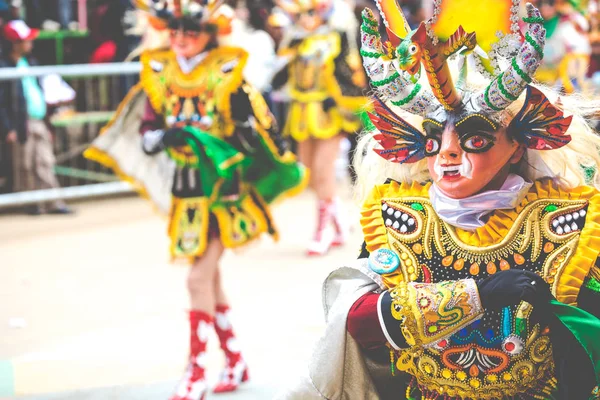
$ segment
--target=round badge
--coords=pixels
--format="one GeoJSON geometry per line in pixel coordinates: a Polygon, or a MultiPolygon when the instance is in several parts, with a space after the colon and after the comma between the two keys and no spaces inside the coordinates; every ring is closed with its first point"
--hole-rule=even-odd
{"type": "Polygon", "coordinates": [[[370,254],[368,261],[369,266],[371,270],[379,274],[385,274],[394,272],[398,268],[400,264],[400,260],[396,253],[391,250],[383,248],[376,250],[370,254]]]}

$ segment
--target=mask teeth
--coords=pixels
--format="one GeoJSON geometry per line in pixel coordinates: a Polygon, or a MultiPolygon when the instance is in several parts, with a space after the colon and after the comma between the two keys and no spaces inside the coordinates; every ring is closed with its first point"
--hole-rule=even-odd
{"type": "Polygon", "coordinates": [[[467,157],[467,153],[463,151],[462,156],[461,164],[459,168],[459,173],[464,177],[468,179],[472,179],[472,165],[470,161],[467,157]]]}

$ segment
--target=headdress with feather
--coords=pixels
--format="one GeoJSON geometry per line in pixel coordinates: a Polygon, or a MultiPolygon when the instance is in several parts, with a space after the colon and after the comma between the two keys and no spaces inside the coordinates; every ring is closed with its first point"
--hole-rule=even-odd
{"type": "Polygon", "coordinates": [[[199,27],[208,24],[212,24],[218,26],[220,33],[225,33],[229,30],[230,18],[224,16],[217,12],[223,3],[223,0],[133,0],[136,7],[146,13],[152,26],[156,29],[161,30],[168,28],[170,23],[179,20],[185,19],[193,23],[199,27]]]}
{"type": "Polygon", "coordinates": [[[361,52],[364,66],[375,92],[377,106],[371,119],[380,132],[376,137],[381,146],[378,153],[388,160],[401,163],[416,162],[424,157],[423,144],[419,131],[404,121],[383,103],[388,102],[409,112],[424,117],[435,115],[437,120],[449,114],[479,114],[496,121],[502,120],[504,110],[526,90],[527,94],[524,106],[510,125],[518,124],[518,129],[511,129],[517,138],[534,150],[547,150],[561,147],[569,143],[570,137],[566,133],[572,118],[565,118],[560,108],[551,104],[541,91],[529,85],[542,59],[545,40],[542,16],[533,5],[527,3],[527,17],[522,19],[527,25],[526,33],[521,34],[518,23],[519,0],[437,0],[433,17],[411,32],[396,0],[375,0],[387,31],[388,41],[382,42],[378,23],[370,9],[364,9],[361,30],[361,52]],[[467,56],[471,56],[479,71],[491,81],[483,90],[471,92],[467,89],[467,56]],[[461,73],[455,86],[447,61],[450,56],[462,57],[461,73]],[[422,75],[426,74],[430,88],[423,87],[419,81],[422,75]],[[507,60],[506,70],[499,69],[499,60],[507,60]]]}

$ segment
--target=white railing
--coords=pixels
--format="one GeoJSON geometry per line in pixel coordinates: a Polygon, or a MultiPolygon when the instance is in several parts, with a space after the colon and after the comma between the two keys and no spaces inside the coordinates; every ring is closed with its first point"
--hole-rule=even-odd
{"type": "MultiPolygon", "coordinates": [[[[15,80],[30,76],[39,77],[51,74],[57,74],[65,78],[90,78],[99,77],[137,75],[141,69],[141,64],[137,62],[129,63],[87,64],[50,66],[40,66],[24,68],[0,68],[0,81],[15,80]]],[[[88,184],[48,190],[37,190],[4,194],[0,195],[0,208],[5,208],[61,199],[78,199],[132,192],[132,187],[124,182],[102,182],[104,183],[88,184]]],[[[91,85],[87,86],[85,91],[93,90],[91,85]]],[[[79,93],[80,95],[88,97],[90,93],[79,93]]],[[[84,110],[88,112],[97,110],[84,110]]],[[[80,145],[81,149],[86,147],[80,145]]]]}
{"type": "Polygon", "coordinates": [[[37,77],[53,74],[57,74],[63,77],[82,77],[101,76],[124,75],[136,74],[140,72],[142,65],[138,62],[132,62],[128,63],[85,64],[64,65],[56,66],[38,66],[22,68],[0,68],[0,81],[5,80],[12,80],[30,76],[37,77]]]}

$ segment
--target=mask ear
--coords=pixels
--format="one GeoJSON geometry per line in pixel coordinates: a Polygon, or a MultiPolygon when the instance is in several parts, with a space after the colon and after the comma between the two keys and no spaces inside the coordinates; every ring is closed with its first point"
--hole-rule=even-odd
{"type": "Polygon", "coordinates": [[[426,40],[427,35],[425,23],[421,22],[418,28],[417,28],[412,36],[412,41],[421,44],[425,42],[426,40]]]}
{"type": "MultiPolygon", "coordinates": [[[[521,109],[511,122],[507,128],[511,136],[517,138],[529,148],[536,150],[550,150],[560,148],[568,144],[571,140],[571,136],[566,134],[572,120],[572,116],[564,117],[561,109],[553,105],[539,89],[528,85],[525,102],[521,109]]],[[[560,106],[560,100],[556,103],[560,106]]]]}
{"type": "Polygon", "coordinates": [[[378,131],[373,137],[377,140],[381,148],[373,149],[377,154],[389,161],[397,163],[413,163],[425,158],[425,139],[422,133],[416,128],[397,115],[379,99],[375,97],[374,107],[376,115],[368,113],[369,117],[378,131]]]}

